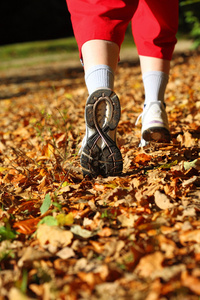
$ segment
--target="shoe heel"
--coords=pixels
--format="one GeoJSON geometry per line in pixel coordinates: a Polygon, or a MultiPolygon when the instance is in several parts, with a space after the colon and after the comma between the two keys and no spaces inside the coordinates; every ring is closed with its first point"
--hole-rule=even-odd
{"type": "Polygon", "coordinates": [[[109,150],[106,146],[103,151],[97,146],[96,145],[94,149],[91,150],[87,145],[86,145],[83,150],[81,157],[81,161],[82,171],[84,176],[88,175],[92,177],[96,177],[96,176],[100,175],[104,177],[111,176],[116,176],[120,175],[123,169],[123,161],[122,156],[120,151],[116,145],[112,145],[109,150]],[[111,150],[112,152],[109,151],[111,150]]]}
{"type": "Polygon", "coordinates": [[[123,161],[121,153],[119,149],[116,145],[113,144],[113,145],[108,148],[109,147],[105,147],[103,150],[102,156],[101,159],[101,171],[100,169],[101,174],[104,174],[104,176],[115,176],[120,175],[123,169],[123,161]]]}
{"type": "Polygon", "coordinates": [[[153,128],[149,128],[143,132],[142,137],[145,141],[152,141],[160,143],[167,142],[165,143],[169,143],[171,139],[170,133],[166,128],[160,127],[151,127],[153,128]]]}

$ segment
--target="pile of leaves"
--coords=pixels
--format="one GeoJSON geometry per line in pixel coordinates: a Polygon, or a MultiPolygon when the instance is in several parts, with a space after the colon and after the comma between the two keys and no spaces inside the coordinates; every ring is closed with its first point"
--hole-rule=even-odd
{"type": "Polygon", "coordinates": [[[80,166],[78,153],[85,129],[84,118],[84,107],[88,94],[84,83],[83,70],[79,68],[69,69],[64,66],[56,65],[49,68],[35,67],[21,70],[1,71],[0,88],[0,187],[0,299],[45,299],[67,300],[86,299],[134,299],[138,300],[175,299],[199,299],[200,295],[200,112],[200,55],[196,53],[181,55],[173,58],[170,79],[166,94],[166,101],[172,137],[170,144],[150,144],[143,148],[138,148],[141,125],[135,127],[135,122],[143,107],[144,93],[139,65],[128,63],[119,65],[116,77],[115,90],[121,100],[122,114],[118,129],[118,141],[124,160],[123,176],[91,179],[83,178],[80,166]]]}

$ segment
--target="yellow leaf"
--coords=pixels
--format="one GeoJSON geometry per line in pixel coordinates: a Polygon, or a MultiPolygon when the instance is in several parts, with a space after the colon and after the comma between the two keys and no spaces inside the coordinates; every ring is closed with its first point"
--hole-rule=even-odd
{"type": "Polygon", "coordinates": [[[2,173],[8,169],[4,167],[0,167],[0,173],[2,173]]]}
{"type": "Polygon", "coordinates": [[[114,183],[110,183],[110,184],[105,185],[106,187],[114,189],[117,187],[118,187],[118,185],[114,183]]]}
{"type": "Polygon", "coordinates": [[[68,93],[65,93],[65,97],[69,99],[72,99],[73,98],[72,94],[68,93]]]}
{"type": "Polygon", "coordinates": [[[43,149],[44,153],[45,156],[49,158],[52,157],[52,156],[54,152],[54,147],[50,144],[46,144],[48,145],[45,145],[43,149]]]}
{"type": "Polygon", "coordinates": [[[65,187],[69,185],[69,184],[66,180],[64,183],[63,181],[62,187],[65,187]]]}
{"type": "Polygon", "coordinates": [[[62,214],[57,215],[56,218],[58,222],[58,226],[59,225],[63,226],[72,225],[74,221],[73,213],[70,212],[70,213],[66,215],[62,213],[62,214]]]}

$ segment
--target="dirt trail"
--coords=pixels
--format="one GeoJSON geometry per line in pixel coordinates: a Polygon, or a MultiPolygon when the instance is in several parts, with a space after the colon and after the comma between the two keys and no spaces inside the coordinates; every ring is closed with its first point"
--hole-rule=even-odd
{"type": "MultiPolygon", "coordinates": [[[[28,75],[26,76],[32,75],[43,74],[60,70],[66,69],[79,68],[82,70],[82,67],[79,60],[79,56],[77,52],[69,54],[70,53],[62,54],[49,54],[38,57],[29,58],[21,59],[14,59],[10,62],[1,62],[1,66],[5,68],[0,71],[0,76],[5,77],[14,76],[22,72],[28,75]]],[[[125,47],[122,45],[120,56],[120,63],[126,63],[124,62],[134,63],[138,63],[138,55],[137,51],[135,47],[125,47]]],[[[192,45],[192,41],[188,40],[180,40],[176,45],[174,55],[176,55],[179,53],[186,53],[191,49],[192,45]]]]}

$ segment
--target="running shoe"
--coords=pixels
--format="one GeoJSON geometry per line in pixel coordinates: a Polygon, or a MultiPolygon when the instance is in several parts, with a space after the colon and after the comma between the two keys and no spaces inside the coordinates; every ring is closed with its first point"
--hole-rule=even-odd
{"type": "Polygon", "coordinates": [[[116,129],[120,118],[121,112],[119,99],[115,93],[109,89],[98,89],[91,94],[87,99],[85,111],[86,133],[82,143],[80,154],[81,154],[81,160],[80,158],[83,174],[84,176],[88,175],[92,177],[96,177],[101,174],[103,177],[112,176],[118,176],[122,172],[123,166],[123,162],[121,153],[117,145],[116,138],[116,129]]]}
{"type": "Polygon", "coordinates": [[[138,118],[136,122],[136,126],[137,125],[140,118],[142,119],[141,141],[140,142],[139,146],[141,147],[145,146],[151,141],[157,142],[160,143],[166,142],[166,143],[170,142],[171,136],[170,138],[170,133],[169,128],[168,119],[165,107],[166,107],[165,103],[164,103],[160,101],[155,101],[157,102],[150,102],[149,104],[145,105],[142,113],[138,118]]]}

